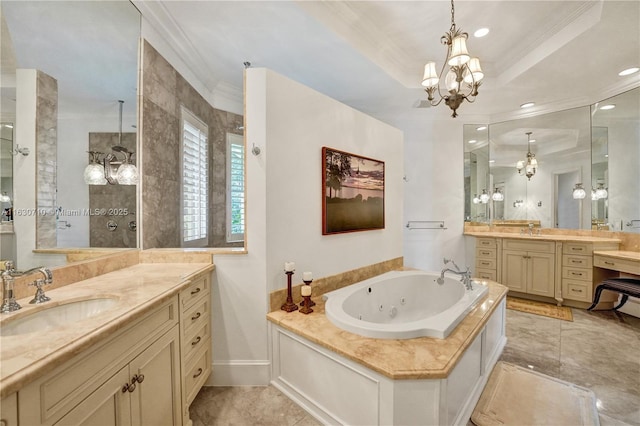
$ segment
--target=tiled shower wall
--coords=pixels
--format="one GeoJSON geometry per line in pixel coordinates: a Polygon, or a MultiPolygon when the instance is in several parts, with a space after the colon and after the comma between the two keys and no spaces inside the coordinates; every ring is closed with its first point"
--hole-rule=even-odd
{"type": "Polygon", "coordinates": [[[56,227],[56,192],[57,142],[58,100],[58,84],[56,79],[38,70],[37,75],[36,126],[36,177],[37,199],[36,206],[38,210],[36,232],[36,248],[51,248],[57,246],[56,227]]]}
{"type": "Polygon", "coordinates": [[[143,217],[142,244],[145,249],[181,246],[180,227],[180,146],[181,130],[180,126],[181,106],[187,108],[209,127],[209,203],[211,207],[209,213],[209,247],[243,246],[242,243],[226,243],[226,133],[243,134],[237,128],[243,125],[243,116],[213,108],[148,42],[144,40],[143,51],[142,104],[142,173],[143,191],[142,195],[143,217]]]}
{"type": "MultiPolygon", "coordinates": [[[[89,218],[90,224],[90,247],[105,247],[136,248],[136,185],[89,185],[89,206],[92,213],[89,218]],[[112,231],[108,226],[109,222],[117,226],[112,231]],[[128,225],[133,222],[133,227],[128,225]]],[[[89,150],[105,153],[111,153],[113,146],[121,145],[132,152],[136,152],[136,133],[123,133],[121,142],[118,133],[89,133],[89,150]]],[[[136,155],[132,159],[132,163],[136,165],[136,155]]],[[[119,160],[122,159],[122,154],[116,154],[119,160]]]]}

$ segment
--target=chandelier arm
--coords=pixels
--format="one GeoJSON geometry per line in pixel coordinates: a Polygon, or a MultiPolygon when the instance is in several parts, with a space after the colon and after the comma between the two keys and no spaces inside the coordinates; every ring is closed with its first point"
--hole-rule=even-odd
{"type": "Polygon", "coordinates": [[[440,85],[443,79],[443,75],[445,68],[447,64],[447,60],[449,56],[450,52],[450,45],[448,45],[447,52],[444,63],[443,64],[441,70],[439,74],[439,78],[437,86],[438,93],[440,97],[440,101],[437,103],[440,103],[444,97],[441,92],[440,85]]]}

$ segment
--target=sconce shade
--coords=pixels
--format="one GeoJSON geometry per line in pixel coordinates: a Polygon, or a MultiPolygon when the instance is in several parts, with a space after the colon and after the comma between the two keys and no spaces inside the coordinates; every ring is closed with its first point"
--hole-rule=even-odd
{"type": "Polygon", "coordinates": [[[453,38],[451,44],[451,52],[448,61],[447,61],[450,66],[461,66],[469,62],[470,58],[466,45],[466,34],[462,34],[453,38]]]}
{"type": "Polygon", "coordinates": [[[586,192],[583,187],[581,183],[576,183],[572,193],[573,199],[584,199],[586,196],[586,192]]]}
{"type": "Polygon", "coordinates": [[[608,196],[608,191],[604,188],[604,184],[598,184],[598,186],[595,192],[597,199],[606,199],[608,196]]]}
{"type": "Polygon", "coordinates": [[[593,201],[597,201],[598,199],[595,189],[594,191],[592,188],[591,193],[591,200],[593,201]]]}
{"type": "Polygon", "coordinates": [[[517,162],[516,167],[519,173],[524,167],[524,161],[521,160],[517,162]]]}
{"type": "Polygon", "coordinates": [[[93,185],[106,185],[107,181],[105,177],[104,166],[97,163],[93,162],[86,166],[84,173],[84,180],[86,184],[93,185]]]}
{"type": "Polygon", "coordinates": [[[125,185],[138,185],[138,175],[136,166],[128,163],[124,163],[119,166],[117,171],[116,178],[118,184],[125,185]]]}
{"type": "Polygon", "coordinates": [[[473,199],[472,200],[473,204],[478,204],[480,203],[480,199],[477,194],[475,194],[473,199]]]}
{"type": "Polygon", "coordinates": [[[436,69],[435,62],[428,62],[424,68],[424,74],[422,84],[423,86],[428,87],[436,86],[438,84],[439,80],[436,69]]]}
{"type": "Polygon", "coordinates": [[[493,201],[499,202],[504,201],[504,193],[503,195],[497,187],[491,197],[493,201]]]}
{"type": "Polygon", "coordinates": [[[472,84],[475,80],[476,83],[482,80],[484,76],[484,74],[481,68],[479,60],[477,57],[471,59],[467,65],[468,69],[465,69],[464,78],[464,82],[468,84],[472,84]]]}

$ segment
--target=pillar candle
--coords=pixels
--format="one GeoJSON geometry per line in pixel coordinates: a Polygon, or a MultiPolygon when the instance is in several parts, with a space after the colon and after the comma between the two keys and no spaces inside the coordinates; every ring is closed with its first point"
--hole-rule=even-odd
{"type": "Polygon", "coordinates": [[[301,288],[301,295],[304,296],[311,296],[312,290],[310,285],[302,285],[301,288]]]}
{"type": "Polygon", "coordinates": [[[295,267],[295,263],[293,262],[285,262],[284,265],[284,269],[287,273],[288,272],[294,271],[295,267]]]}
{"type": "Polygon", "coordinates": [[[312,272],[303,272],[303,281],[312,281],[312,272]]]}

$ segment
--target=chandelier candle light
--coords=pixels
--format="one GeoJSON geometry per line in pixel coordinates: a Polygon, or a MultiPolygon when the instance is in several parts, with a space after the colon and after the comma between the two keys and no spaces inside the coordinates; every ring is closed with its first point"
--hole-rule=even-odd
{"type": "Polygon", "coordinates": [[[428,95],[428,100],[432,106],[437,106],[444,100],[453,112],[452,117],[457,117],[457,109],[465,99],[470,103],[474,102],[484,75],[477,57],[471,57],[467,51],[466,42],[468,34],[456,28],[454,17],[454,0],[451,0],[451,29],[441,37],[441,43],[447,46],[447,58],[439,74],[437,74],[435,62],[431,61],[425,65],[422,83],[428,95]],[[444,80],[448,94],[443,96],[439,85],[447,64],[449,68],[444,80]],[[435,100],[434,95],[437,90],[439,99],[435,100]]]}
{"type": "Polygon", "coordinates": [[[518,161],[516,165],[517,170],[519,174],[522,174],[524,168],[524,173],[529,181],[533,175],[534,176],[538,168],[538,164],[534,154],[530,151],[530,137],[533,132],[526,132],[528,140],[528,151],[526,157],[526,162],[522,160],[518,161]]]}

